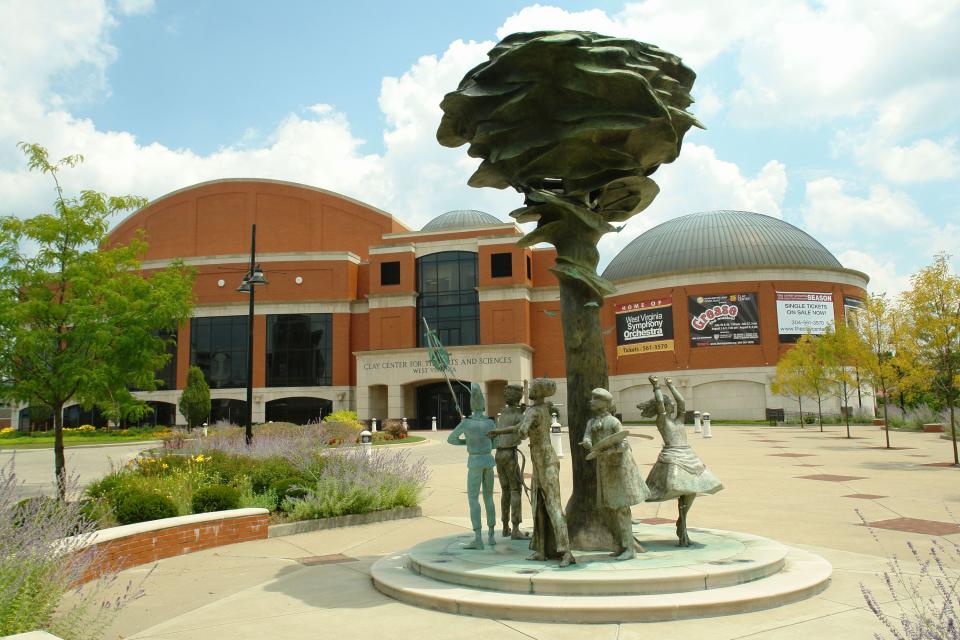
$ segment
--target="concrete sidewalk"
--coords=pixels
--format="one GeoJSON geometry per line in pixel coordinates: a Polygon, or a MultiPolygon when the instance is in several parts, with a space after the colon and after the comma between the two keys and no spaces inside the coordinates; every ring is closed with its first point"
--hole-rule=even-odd
{"type": "MultiPolygon", "coordinates": [[[[951,445],[936,434],[892,433],[892,442],[903,449],[881,450],[883,433],[878,427],[855,427],[852,441],[842,437],[843,427],[827,427],[826,434],[812,428],[715,425],[713,440],[690,434],[690,443],[725,484],[724,492],[698,499],[690,513],[690,525],[755,533],[822,555],[834,565],[833,584],[811,600],[767,611],[706,619],[638,624],[586,625],[539,624],[455,616],[407,606],[385,597],[372,587],[368,571],[371,564],[385,554],[402,551],[422,540],[470,529],[466,515],[464,451],[444,444],[445,433],[426,434],[434,443],[409,449],[410,455],[425,458],[433,474],[424,504],[424,517],[238,544],[161,561],[143,585],[147,594],[121,613],[107,638],[314,638],[321,634],[336,638],[397,637],[471,638],[494,632],[501,638],[713,638],[870,638],[882,628],[865,604],[859,585],[868,586],[891,613],[900,612],[879,579],[890,553],[907,556],[906,541],[914,541],[923,551],[938,534],[960,543],[960,529],[951,515],[960,511],[960,492],[956,491],[958,468],[925,465],[952,461],[951,445]],[[867,520],[907,530],[862,527],[861,516],[867,520]]],[[[655,460],[661,443],[654,427],[631,427],[633,451],[644,473],[655,460]]],[[[643,504],[634,509],[635,518],[675,518],[675,504],[643,504]]],[[[121,582],[143,578],[152,568],[144,566],[123,572],[121,582]]],[[[569,458],[560,481],[566,491],[570,488],[569,458]]],[[[960,569],[960,558],[949,557],[953,569],[960,569]]]]}

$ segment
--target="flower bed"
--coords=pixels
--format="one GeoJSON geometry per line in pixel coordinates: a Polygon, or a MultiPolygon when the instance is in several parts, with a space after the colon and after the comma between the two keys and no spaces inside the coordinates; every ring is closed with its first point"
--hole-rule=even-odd
{"type": "Polygon", "coordinates": [[[149,456],[141,456],[87,487],[88,511],[104,527],[192,514],[241,508],[265,508],[271,513],[271,521],[298,521],[417,506],[429,474],[421,461],[411,463],[407,451],[386,451],[379,447],[368,453],[354,446],[329,447],[332,440],[347,441],[351,432],[339,425],[309,425],[305,427],[284,424],[259,426],[252,446],[246,446],[241,429],[222,427],[201,440],[185,441],[181,450],[166,449],[149,456]]]}

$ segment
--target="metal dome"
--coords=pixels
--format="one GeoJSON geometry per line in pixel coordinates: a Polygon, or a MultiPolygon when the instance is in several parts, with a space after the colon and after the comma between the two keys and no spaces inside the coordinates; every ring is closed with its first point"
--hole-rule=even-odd
{"type": "Polygon", "coordinates": [[[753,267],[806,267],[843,269],[842,265],[822,244],[800,229],[777,218],[745,211],[721,210],[691,214],[665,222],[641,234],[620,251],[603,272],[603,278],[614,281],[678,272],[753,267]]]}
{"type": "Polygon", "coordinates": [[[421,231],[449,231],[480,227],[505,224],[503,221],[488,213],[477,210],[452,210],[435,217],[422,227],[421,231]]]}

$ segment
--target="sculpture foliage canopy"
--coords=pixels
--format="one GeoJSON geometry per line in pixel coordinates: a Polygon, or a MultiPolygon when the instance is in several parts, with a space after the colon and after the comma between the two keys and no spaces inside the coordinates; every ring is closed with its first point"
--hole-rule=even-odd
{"type": "MultiPolygon", "coordinates": [[[[444,114],[437,135],[439,143],[452,148],[469,142],[469,155],[484,159],[469,181],[470,186],[513,187],[525,193],[546,187],[545,180],[561,178],[565,195],[596,193],[616,179],[646,177],[678,156],[683,136],[691,126],[701,126],[685,109],[693,102],[689,95],[696,75],[675,56],[649,44],[587,32],[536,32],[509,35],[489,52],[489,60],[468,72],[456,91],[447,94],[441,104],[444,114]]],[[[647,204],[657,192],[654,183],[641,181],[638,185],[647,204]]]]}

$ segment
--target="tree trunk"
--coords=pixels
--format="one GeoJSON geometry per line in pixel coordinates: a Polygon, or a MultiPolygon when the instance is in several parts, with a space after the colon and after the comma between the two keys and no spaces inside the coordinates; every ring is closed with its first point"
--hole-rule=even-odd
{"type": "Polygon", "coordinates": [[[820,396],[817,397],[818,415],[818,419],[820,431],[822,434],[823,430],[822,409],[822,401],[820,396]]]}
{"type": "Polygon", "coordinates": [[[848,402],[848,390],[846,382],[844,380],[843,385],[843,405],[842,410],[845,418],[846,430],[846,436],[848,439],[851,438],[848,406],[846,403],[848,402]]]}
{"type": "Polygon", "coordinates": [[[802,396],[798,396],[799,409],[800,417],[800,423],[801,429],[804,429],[803,411],[802,406],[802,396]]]}
{"type": "Polygon", "coordinates": [[[586,451],[580,446],[591,411],[589,405],[592,389],[609,387],[606,357],[600,321],[600,309],[603,302],[602,294],[581,279],[582,274],[596,278],[596,267],[599,262],[598,242],[602,233],[586,227],[575,220],[567,219],[567,231],[551,239],[558,252],[557,263],[553,270],[557,275],[560,287],[560,302],[567,385],[566,404],[573,483],[572,494],[566,506],[565,514],[572,548],[584,550],[609,550],[618,547],[613,534],[606,525],[606,517],[597,501],[597,483],[595,462],[585,460],[586,451]]]}
{"type": "Polygon", "coordinates": [[[66,501],[66,475],[62,420],[63,410],[63,403],[53,406],[54,418],[54,426],[55,436],[54,445],[55,473],[57,492],[57,496],[60,501],[66,501]]]}
{"type": "Polygon", "coordinates": [[[884,427],[886,439],[886,448],[890,449],[890,427],[888,419],[888,397],[886,388],[884,386],[883,391],[884,400],[883,409],[884,427]]]}
{"type": "Polygon", "coordinates": [[[587,421],[592,416],[589,404],[592,390],[599,387],[608,388],[608,375],[598,306],[583,306],[595,298],[586,288],[561,278],[560,291],[561,311],[563,322],[567,385],[567,418],[569,429],[569,446],[573,475],[573,491],[566,507],[566,516],[572,548],[587,550],[603,550],[615,548],[616,542],[605,524],[605,517],[596,501],[597,491],[596,467],[594,462],[585,460],[586,451],[579,445],[583,438],[587,421]]]}
{"type": "Polygon", "coordinates": [[[950,423],[951,435],[954,458],[954,465],[960,465],[960,458],[958,458],[958,450],[955,420],[955,410],[954,405],[951,401],[950,406],[950,423]]]}

